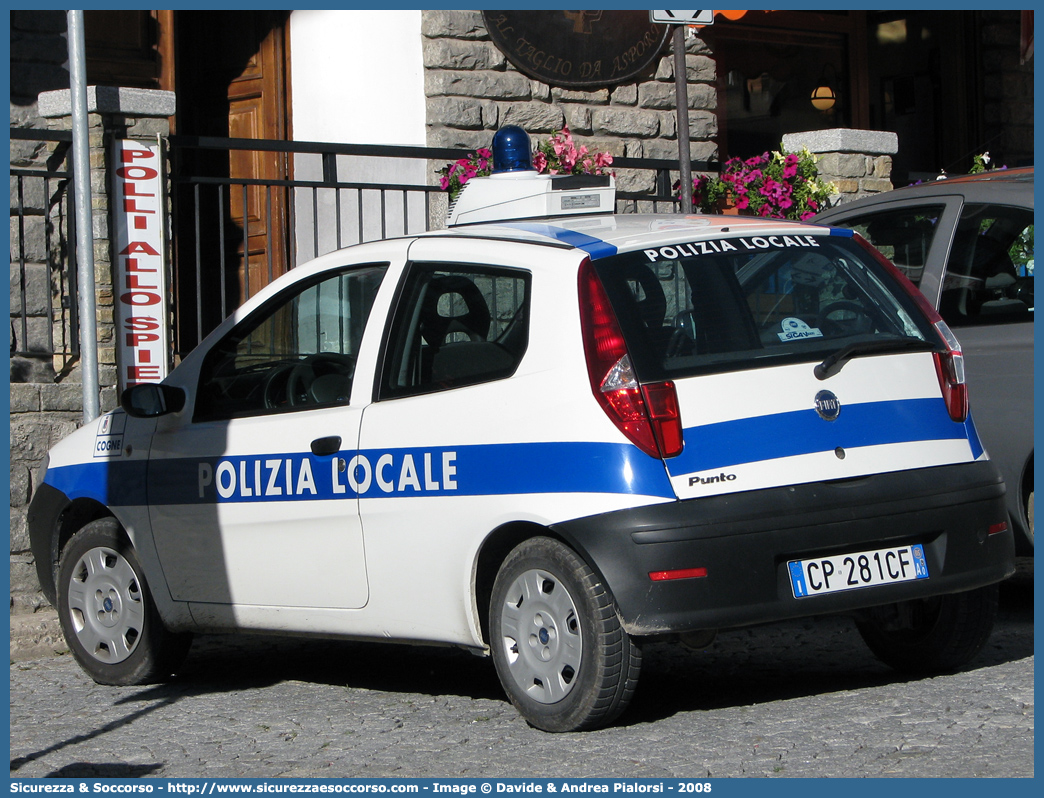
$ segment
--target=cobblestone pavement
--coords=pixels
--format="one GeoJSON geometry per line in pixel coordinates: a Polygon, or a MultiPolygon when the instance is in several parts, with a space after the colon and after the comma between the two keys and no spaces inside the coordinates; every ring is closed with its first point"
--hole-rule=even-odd
{"type": "Polygon", "coordinates": [[[242,637],[198,639],[181,676],[170,684],[114,689],[93,684],[68,655],[11,664],[11,776],[16,777],[155,777],[178,778],[309,777],[821,777],[1033,776],[1033,579],[1031,570],[1003,586],[1000,622],[984,653],[962,674],[907,681],[872,659],[849,620],[830,618],[722,633],[705,653],[660,644],[647,647],[640,688],[630,709],[613,728],[583,734],[549,735],[528,727],[504,699],[490,661],[448,649],[242,637]]]}

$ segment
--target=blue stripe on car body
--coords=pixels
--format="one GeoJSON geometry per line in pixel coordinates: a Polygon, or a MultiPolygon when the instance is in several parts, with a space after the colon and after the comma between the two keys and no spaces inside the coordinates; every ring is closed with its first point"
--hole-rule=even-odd
{"type": "Polygon", "coordinates": [[[641,495],[664,499],[676,498],[661,460],[646,455],[630,444],[578,442],[449,446],[401,449],[349,451],[321,458],[307,453],[271,453],[129,462],[94,462],[51,468],[45,481],[71,498],[90,497],[111,505],[142,505],[146,503],[145,472],[151,471],[150,505],[275,501],[294,501],[433,496],[475,496],[548,493],[599,493],[641,495]],[[344,459],[347,469],[338,470],[337,459],[344,459]],[[394,490],[382,489],[381,482],[394,484],[394,490]],[[382,458],[391,458],[382,468],[382,458]]]}
{"type": "MultiPolygon", "coordinates": [[[[595,493],[641,495],[663,499],[677,498],[661,460],[647,456],[632,445],[601,442],[548,442],[351,451],[321,458],[307,453],[270,453],[144,461],[99,461],[49,468],[45,481],[71,498],[89,497],[109,506],[146,505],[146,472],[152,471],[150,505],[249,502],[530,494],[595,493]],[[339,470],[337,459],[343,459],[347,467],[339,470]]],[[[837,421],[822,421],[812,409],[691,427],[685,430],[686,445],[682,454],[667,461],[668,470],[675,476],[823,451],[921,441],[967,439],[975,459],[983,452],[972,424],[949,422],[941,399],[909,400],[845,405],[837,421]]]]}
{"type": "Polygon", "coordinates": [[[675,476],[756,462],[833,450],[921,441],[961,439],[977,440],[973,427],[949,420],[943,399],[928,398],[844,405],[838,419],[826,422],[812,409],[739,419],[686,428],[684,432],[686,447],[679,456],[668,461],[668,467],[675,476]]]}

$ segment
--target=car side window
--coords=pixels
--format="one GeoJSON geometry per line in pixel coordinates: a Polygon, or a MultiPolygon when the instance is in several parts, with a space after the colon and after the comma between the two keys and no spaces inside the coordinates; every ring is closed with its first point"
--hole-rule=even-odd
{"type": "Polygon", "coordinates": [[[369,313],[388,264],[375,264],[321,277],[293,287],[290,293],[281,295],[239,324],[209,351],[201,368],[193,421],[215,420],[345,404],[349,399],[357,354],[369,313]]]}
{"type": "Polygon", "coordinates": [[[408,270],[390,329],[383,373],[377,398],[386,399],[450,389],[505,378],[514,373],[528,346],[530,275],[521,270],[470,265],[413,263],[408,270]]]}
{"type": "Polygon", "coordinates": [[[945,208],[942,204],[907,207],[850,218],[836,224],[853,229],[865,238],[877,249],[897,266],[915,285],[919,285],[940,218],[945,208]]]}
{"type": "Polygon", "coordinates": [[[950,326],[960,326],[1032,321],[1034,304],[1033,297],[1033,210],[989,204],[966,204],[962,210],[947,263],[940,301],[940,313],[950,326]]]}

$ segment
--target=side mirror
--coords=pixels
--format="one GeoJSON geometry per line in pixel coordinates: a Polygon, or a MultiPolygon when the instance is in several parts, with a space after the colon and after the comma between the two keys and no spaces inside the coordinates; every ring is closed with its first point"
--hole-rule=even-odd
{"type": "Polygon", "coordinates": [[[185,407],[186,395],[183,389],[159,383],[143,383],[131,387],[124,391],[121,398],[121,406],[130,416],[138,418],[153,418],[180,411],[185,407]]]}

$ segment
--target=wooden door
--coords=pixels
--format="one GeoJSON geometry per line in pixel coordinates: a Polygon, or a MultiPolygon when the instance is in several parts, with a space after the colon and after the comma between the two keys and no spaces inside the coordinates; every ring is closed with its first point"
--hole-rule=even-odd
{"type": "MultiPolygon", "coordinates": [[[[182,309],[188,299],[198,305],[203,334],[228,313],[288,269],[289,195],[285,187],[255,183],[286,180],[290,173],[290,161],[283,153],[231,149],[189,151],[179,167],[182,173],[205,178],[228,178],[230,183],[220,194],[214,186],[200,185],[189,204],[198,209],[199,233],[185,230],[182,239],[200,241],[199,265],[193,251],[178,257],[180,271],[191,261],[200,276],[184,275],[179,286],[182,309]]],[[[175,11],[176,46],[175,75],[178,104],[175,132],[180,135],[273,140],[287,140],[289,133],[286,24],[289,12],[269,11],[175,11]]],[[[197,219],[180,221],[196,227],[197,219]]]]}
{"type": "MultiPolygon", "coordinates": [[[[285,106],[283,28],[267,28],[260,19],[254,19],[253,42],[256,46],[239,75],[232,79],[228,87],[228,136],[232,138],[285,140],[287,136],[285,106]]],[[[243,230],[245,242],[239,241],[237,252],[241,292],[239,301],[244,301],[286,270],[286,189],[282,187],[255,185],[232,190],[230,200],[231,220],[243,230]]],[[[288,158],[280,153],[233,150],[229,154],[229,171],[232,178],[286,180],[288,173],[288,158]]]]}

